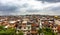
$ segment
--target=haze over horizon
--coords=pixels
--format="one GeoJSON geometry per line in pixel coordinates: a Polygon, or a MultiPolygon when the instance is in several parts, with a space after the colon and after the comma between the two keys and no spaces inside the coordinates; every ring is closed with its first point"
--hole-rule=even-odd
{"type": "Polygon", "coordinates": [[[22,15],[31,14],[35,14],[48,15],[60,15],[60,0],[0,0],[0,15],[22,15]]]}

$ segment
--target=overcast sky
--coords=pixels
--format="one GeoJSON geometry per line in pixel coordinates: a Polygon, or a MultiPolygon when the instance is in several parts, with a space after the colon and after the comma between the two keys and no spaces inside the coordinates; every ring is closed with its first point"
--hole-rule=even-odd
{"type": "Polygon", "coordinates": [[[49,15],[60,15],[60,0],[0,0],[0,15],[19,15],[32,14],[36,14],[49,15]]]}

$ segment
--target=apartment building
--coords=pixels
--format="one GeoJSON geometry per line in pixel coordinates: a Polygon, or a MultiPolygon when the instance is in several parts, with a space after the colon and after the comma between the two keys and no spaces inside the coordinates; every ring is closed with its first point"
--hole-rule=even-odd
{"type": "Polygon", "coordinates": [[[60,24],[59,25],[60,21],[55,20],[55,18],[50,16],[37,16],[31,15],[29,16],[16,16],[18,17],[12,16],[0,17],[0,27],[2,25],[6,27],[4,28],[16,28],[17,31],[20,30],[25,34],[23,35],[38,35],[38,32],[39,28],[43,28],[48,27],[52,29],[55,33],[58,32],[59,32],[60,28],[59,26],[60,24]]]}
{"type": "Polygon", "coordinates": [[[54,23],[54,19],[50,18],[49,19],[46,17],[42,17],[40,20],[42,26],[44,27],[48,27],[52,28],[54,23]]]}
{"type": "Polygon", "coordinates": [[[18,24],[18,28],[17,26],[18,30],[22,30],[24,34],[25,35],[37,35],[38,33],[39,25],[38,18],[37,20],[35,16],[33,19],[32,15],[31,17],[25,17],[21,20],[17,20],[19,21],[18,24]]]}

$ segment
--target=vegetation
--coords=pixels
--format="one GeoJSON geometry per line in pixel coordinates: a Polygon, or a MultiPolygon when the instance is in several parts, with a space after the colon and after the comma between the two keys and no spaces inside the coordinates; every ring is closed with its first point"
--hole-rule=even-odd
{"type": "Polygon", "coordinates": [[[52,29],[48,28],[42,28],[44,29],[39,29],[38,31],[39,35],[41,34],[39,33],[43,33],[45,35],[57,35],[57,34],[52,32],[52,29]]]}
{"type": "Polygon", "coordinates": [[[41,35],[39,34],[43,32],[41,28],[40,27],[38,31],[39,35],[41,35]]]}
{"type": "Polygon", "coordinates": [[[25,34],[21,31],[19,31],[18,35],[23,35],[25,34]]]}
{"type": "Polygon", "coordinates": [[[19,35],[23,35],[23,32],[20,31],[18,34],[16,34],[16,29],[14,28],[10,28],[6,29],[2,26],[0,26],[0,35],[19,35]]]}
{"type": "MultiPolygon", "coordinates": [[[[25,34],[21,31],[20,30],[18,34],[16,33],[16,29],[15,28],[11,28],[5,29],[4,26],[0,26],[0,35],[23,35],[25,34]]],[[[48,35],[56,35],[56,33],[54,33],[53,34],[52,29],[48,28],[43,28],[41,29],[40,27],[38,31],[39,35],[41,34],[48,35]]]]}

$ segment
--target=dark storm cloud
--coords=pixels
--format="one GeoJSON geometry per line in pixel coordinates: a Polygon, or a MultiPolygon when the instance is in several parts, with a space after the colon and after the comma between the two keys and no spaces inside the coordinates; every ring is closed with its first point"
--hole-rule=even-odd
{"type": "Polygon", "coordinates": [[[0,4],[0,14],[5,15],[11,15],[11,13],[14,13],[19,9],[18,6],[12,5],[5,5],[7,4],[3,5],[5,4],[0,4]]]}
{"type": "Polygon", "coordinates": [[[48,2],[60,2],[60,0],[37,0],[37,1],[48,2]]]}
{"type": "Polygon", "coordinates": [[[12,13],[19,12],[21,10],[19,9],[26,8],[28,7],[28,4],[26,3],[22,5],[18,6],[19,5],[12,5],[4,4],[0,3],[0,12],[5,13],[3,14],[7,13],[5,14],[12,13]]]}
{"type": "Polygon", "coordinates": [[[9,12],[13,11],[16,11],[17,9],[17,7],[15,6],[4,5],[0,5],[0,11],[4,12],[2,11],[9,11],[7,12],[11,11],[9,12]]]}
{"type": "MultiPolygon", "coordinates": [[[[8,4],[2,4],[2,3],[0,3],[0,12],[2,15],[11,15],[12,13],[15,13],[15,14],[19,12],[20,13],[21,11],[20,11],[22,8],[27,8],[28,7],[28,4],[26,3],[22,5],[19,5],[19,6],[18,5],[8,5],[8,4]]],[[[23,12],[23,11],[22,11],[23,12]]],[[[14,15],[14,14],[13,15],[14,15]]]]}

